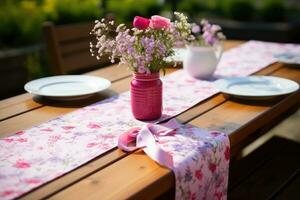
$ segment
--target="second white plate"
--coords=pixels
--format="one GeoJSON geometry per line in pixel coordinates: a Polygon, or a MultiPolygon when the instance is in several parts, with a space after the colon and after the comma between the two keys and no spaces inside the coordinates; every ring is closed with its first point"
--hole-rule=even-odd
{"type": "Polygon", "coordinates": [[[55,76],[37,79],[29,82],[23,88],[28,92],[36,95],[45,96],[54,99],[63,99],[67,100],[72,99],[78,99],[87,97],[95,93],[99,92],[108,88],[112,84],[109,80],[102,78],[93,76],[81,75],[64,75],[60,76],[55,76]]]}
{"type": "Polygon", "coordinates": [[[269,76],[250,76],[248,77],[233,77],[222,79],[220,79],[215,82],[215,86],[223,93],[231,95],[246,98],[244,97],[251,98],[261,98],[272,97],[291,93],[297,91],[299,88],[299,84],[291,80],[286,79],[277,77],[269,76]]]}

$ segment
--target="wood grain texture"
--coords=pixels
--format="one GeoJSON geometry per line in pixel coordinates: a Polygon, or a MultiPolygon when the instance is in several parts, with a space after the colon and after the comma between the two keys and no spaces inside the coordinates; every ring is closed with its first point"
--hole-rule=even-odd
{"type": "Polygon", "coordinates": [[[15,97],[12,97],[8,99],[0,101],[0,121],[18,114],[23,113],[42,106],[42,105],[32,100],[32,96],[30,94],[26,93],[26,94],[19,95],[15,97]]]}
{"type": "MultiPolygon", "coordinates": [[[[51,196],[54,198],[71,198],[75,195],[86,195],[92,198],[105,197],[105,194],[95,190],[99,189],[99,182],[104,190],[108,190],[115,191],[114,184],[121,183],[122,187],[109,197],[121,198],[130,197],[137,197],[147,199],[161,194],[174,186],[174,177],[171,171],[163,168],[148,158],[141,152],[128,155],[115,149],[62,177],[28,194],[23,198],[30,199],[41,198],[51,196]],[[110,175],[115,173],[118,177],[106,182],[110,175]],[[126,177],[133,176],[134,181],[129,183],[126,177]],[[90,177],[94,181],[93,185],[89,183],[90,177]],[[90,191],[99,196],[90,195],[90,191]],[[146,170],[135,171],[139,168],[146,170]],[[102,186],[102,182],[106,184],[102,186]]],[[[273,104],[261,105],[249,105],[248,110],[240,103],[230,100],[219,94],[190,109],[177,117],[181,122],[192,122],[202,127],[202,120],[196,121],[203,116],[207,115],[224,104],[226,104],[220,111],[222,116],[223,112],[242,111],[238,116],[231,118],[223,122],[232,122],[233,119],[237,119],[236,124],[230,124],[225,126],[221,126],[222,118],[218,118],[217,123],[213,123],[210,118],[207,118],[206,125],[215,124],[221,128],[224,127],[232,131],[240,130],[244,124],[261,115],[266,109],[270,108],[273,104]]],[[[62,104],[52,102],[46,106],[30,111],[0,122],[0,138],[15,131],[30,127],[74,110],[88,104],[88,102],[80,105],[67,107],[62,104]]],[[[130,79],[130,72],[121,67],[110,67],[103,69],[88,73],[92,75],[108,77],[115,80],[110,90],[94,99],[96,101],[124,91],[128,90],[130,79]]],[[[282,69],[283,65],[279,64],[274,64],[258,73],[266,75],[271,74],[282,69]]],[[[240,44],[243,42],[226,42],[224,48],[230,48],[240,44]]],[[[295,79],[299,78],[299,73],[289,74],[289,70],[281,72],[295,79]]],[[[169,73],[177,69],[168,69],[169,73]]],[[[255,130],[256,126],[250,130],[255,130]]],[[[279,72],[278,76],[282,76],[279,72]]]]}
{"type": "MultiPolygon", "coordinates": [[[[159,180],[162,177],[166,176],[172,180],[172,175],[170,175],[170,170],[160,166],[155,162],[147,157],[140,151],[137,152],[132,154],[102,170],[101,169],[101,173],[96,173],[92,175],[72,186],[62,192],[49,198],[52,199],[70,199],[74,198],[73,194],[76,194],[76,198],[83,199],[99,199],[100,196],[102,200],[103,199],[127,199],[131,197],[131,194],[135,194],[144,189],[144,186],[147,185],[152,184],[155,179],[159,180]],[[126,182],[126,184],[122,183],[126,182]]],[[[159,187],[159,193],[156,189],[153,193],[142,195],[146,198],[140,198],[142,199],[150,199],[161,194],[164,190],[166,191],[173,184],[169,182],[165,184],[155,184],[155,187],[159,187]]]]}

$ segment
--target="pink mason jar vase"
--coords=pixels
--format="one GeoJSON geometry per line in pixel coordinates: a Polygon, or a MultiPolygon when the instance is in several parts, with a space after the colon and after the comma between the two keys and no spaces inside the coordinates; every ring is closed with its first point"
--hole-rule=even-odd
{"type": "Polygon", "coordinates": [[[159,73],[143,74],[135,73],[132,80],[130,89],[131,93],[131,106],[132,112],[135,118],[139,120],[149,121],[157,119],[161,117],[162,113],[162,81],[160,80],[159,73]]]}

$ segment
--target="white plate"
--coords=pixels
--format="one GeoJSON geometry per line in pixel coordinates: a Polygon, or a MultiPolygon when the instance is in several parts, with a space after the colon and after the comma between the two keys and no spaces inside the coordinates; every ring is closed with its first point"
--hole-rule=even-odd
{"type": "Polygon", "coordinates": [[[261,98],[272,97],[291,93],[297,91],[299,88],[299,84],[291,80],[286,79],[277,77],[267,76],[251,76],[247,77],[233,77],[222,79],[220,79],[215,82],[215,86],[223,93],[231,95],[240,97],[255,98],[261,98]]]}
{"type": "Polygon", "coordinates": [[[274,55],[275,58],[278,59],[279,62],[290,64],[295,64],[300,65],[300,55],[295,53],[287,52],[285,53],[274,55]]]}
{"type": "Polygon", "coordinates": [[[93,76],[81,75],[62,75],[60,76],[55,76],[37,79],[29,82],[25,84],[24,89],[28,92],[36,95],[45,96],[54,99],[66,99],[64,100],[73,99],[79,99],[87,97],[93,94],[101,91],[107,89],[111,85],[110,81],[103,78],[93,76]]]}

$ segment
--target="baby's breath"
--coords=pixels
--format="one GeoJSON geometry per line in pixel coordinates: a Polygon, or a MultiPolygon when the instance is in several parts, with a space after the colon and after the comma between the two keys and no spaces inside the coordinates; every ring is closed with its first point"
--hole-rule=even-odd
{"type": "Polygon", "coordinates": [[[181,13],[175,12],[176,20],[169,28],[159,29],[151,29],[149,26],[146,30],[141,30],[134,28],[129,29],[123,24],[116,26],[114,21],[107,21],[103,19],[95,21],[95,25],[90,34],[95,35],[96,43],[90,42],[90,49],[92,56],[96,56],[97,59],[101,59],[102,56],[108,53],[112,64],[118,58],[121,64],[126,64],[132,71],[140,73],[153,73],[165,68],[168,64],[165,59],[165,58],[174,54],[173,48],[180,42],[187,40],[191,32],[191,27],[186,16],[181,13]]]}

